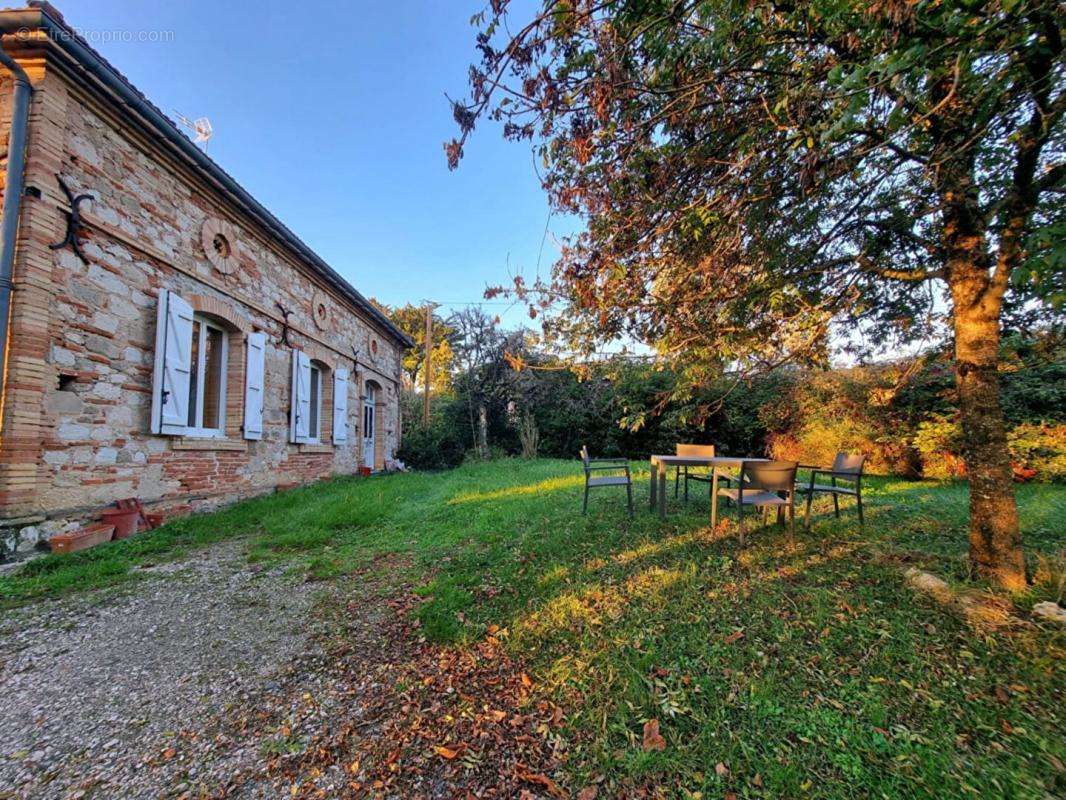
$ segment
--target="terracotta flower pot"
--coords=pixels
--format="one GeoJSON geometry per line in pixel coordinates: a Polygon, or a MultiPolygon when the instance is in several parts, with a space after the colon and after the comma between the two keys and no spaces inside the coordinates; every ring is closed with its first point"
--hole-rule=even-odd
{"type": "Polygon", "coordinates": [[[359,476],[368,477],[372,474],[372,468],[365,466],[361,466],[363,467],[359,467],[358,472],[359,476]]]}
{"type": "Polygon", "coordinates": [[[147,512],[145,516],[147,523],[147,528],[150,530],[157,528],[164,524],[165,520],[165,514],[162,512],[147,512]]]}
{"type": "Polygon", "coordinates": [[[70,532],[57,534],[48,541],[53,553],[68,553],[86,549],[96,545],[110,541],[114,532],[114,526],[110,524],[98,523],[70,532]]]}
{"type": "Polygon", "coordinates": [[[140,517],[140,511],[135,508],[120,508],[116,509],[106,509],[101,514],[103,522],[114,526],[114,535],[116,539],[124,539],[136,533],[140,517]]]}

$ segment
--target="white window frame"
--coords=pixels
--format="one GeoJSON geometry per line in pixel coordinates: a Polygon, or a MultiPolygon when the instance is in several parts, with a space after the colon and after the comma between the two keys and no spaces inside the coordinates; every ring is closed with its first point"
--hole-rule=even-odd
{"type": "Polygon", "coordinates": [[[323,372],[322,367],[312,360],[310,364],[310,375],[308,387],[309,399],[308,443],[315,444],[321,444],[322,416],[322,389],[323,385],[322,378],[323,372]],[[314,429],[310,426],[313,419],[314,429]]]}
{"type": "Polygon", "coordinates": [[[199,438],[225,438],[228,367],[229,334],[225,329],[197,312],[192,319],[200,324],[199,333],[199,340],[197,344],[196,385],[197,389],[195,418],[197,425],[185,427],[184,435],[199,438]],[[204,388],[204,381],[206,370],[206,340],[208,327],[221,333],[222,348],[221,353],[221,381],[219,397],[219,428],[207,428],[203,426],[204,388]]]}

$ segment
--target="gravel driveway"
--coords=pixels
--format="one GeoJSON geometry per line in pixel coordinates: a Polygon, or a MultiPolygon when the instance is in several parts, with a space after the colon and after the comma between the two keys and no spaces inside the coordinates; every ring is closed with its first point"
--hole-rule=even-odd
{"type": "Polygon", "coordinates": [[[288,694],[279,681],[293,672],[293,661],[314,658],[310,621],[314,598],[321,585],[297,582],[281,570],[262,570],[248,564],[239,541],[229,541],[195,553],[185,560],[142,569],[144,579],[131,585],[61,600],[51,600],[6,614],[0,626],[0,798],[126,798],[197,797],[224,789],[242,796],[267,794],[249,779],[263,761],[255,740],[242,738],[223,722],[235,709],[288,694]]]}

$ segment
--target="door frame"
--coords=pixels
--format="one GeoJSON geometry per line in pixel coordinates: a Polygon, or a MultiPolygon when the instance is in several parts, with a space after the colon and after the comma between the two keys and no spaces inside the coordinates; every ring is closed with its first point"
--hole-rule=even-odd
{"type": "Polygon", "coordinates": [[[366,466],[375,469],[376,455],[377,420],[376,416],[377,394],[381,389],[373,382],[367,381],[364,388],[362,424],[362,442],[361,461],[366,466]]]}

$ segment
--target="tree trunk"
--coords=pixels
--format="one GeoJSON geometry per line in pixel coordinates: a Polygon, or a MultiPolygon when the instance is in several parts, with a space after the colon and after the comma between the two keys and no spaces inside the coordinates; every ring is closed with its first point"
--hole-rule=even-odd
{"type": "Polygon", "coordinates": [[[488,458],[489,453],[487,440],[488,432],[487,410],[484,404],[480,404],[478,408],[478,423],[477,427],[478,443],[478,453],[481,458],[488,458]]]}
{"type": "Polygon", "coordinates": [[[477,426],[473,398],[468,390],[467,393],[467,399],[468,417],[472,442],[472,448],[476,456],[478,450],[478,430],[477,426]]]}
{"type": "Polygon", "coordinates": [[[956,380],[965,458],[970,487],[970,564],[974,574],[1010,591],[1022,590],[1026,585],[1024,561],[1003,412],[1001,407],[998,369],[1002,291],[991,278],[984,235],[976,230],[965,231],[966,217],[948,219],[950,250],[947,275],[953,301],[956,380]]]}

